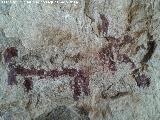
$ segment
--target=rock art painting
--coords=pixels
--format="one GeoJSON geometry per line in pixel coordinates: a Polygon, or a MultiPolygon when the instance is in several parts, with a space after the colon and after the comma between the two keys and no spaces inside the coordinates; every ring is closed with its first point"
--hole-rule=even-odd
{"type": "Polygon", "coordinates": [[[160,116],[159,112],[160,110],[159,100],[160,96],[159,91],[160,79],[160,64],[159,39],[160,27],[159,12],[160,5],[158,0],[84,0],[36,1],[32,0],[28,1],[21,0],[17,1],[0,0],[0,5],[0,120],[91,120],[159,120],[160,116]]]}

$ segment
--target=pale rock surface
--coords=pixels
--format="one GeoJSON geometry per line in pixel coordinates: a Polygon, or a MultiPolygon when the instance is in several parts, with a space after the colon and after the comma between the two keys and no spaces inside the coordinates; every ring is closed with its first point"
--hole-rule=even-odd
{"type": "Polygon", "coordinates": [[[68,3],[52,3],[54,4],[43,3],[38,0],[36,4],[34,0],[30,4],[20,0],[15,3],[5,3],[1,0],[0,3],[0,120],[78,120],[160,120],[160,62],[160,25],[160,0],[77,0],[77,4],[72,3],[68,0],[68,3]],[[39,70],[42,69],[46,71],[43,73],[31,73],[31,68],[39,70]],[[68,70],[74,69],[75,73],[64,73],[60,76],[60,72],[64,72],[64,67],[68,70]],[[13,51],[6,53],[7,49],[13,47],[17,49],[17,55],[13,51]],[[74,74],[79,75],[81,70],[84,72],[76,81],[74,74]],[[118,58],[122,54],[126,54],[126,58],[118,58]],[[24,68],[17,72],[18,65],[24,68]],[[51,74],[46,72],[51,70],[56,70],[51,74]],[[16,83],[14,80],[14,74],[16,77],[16,83]],[[9,82],[9,76],[13,77],[9,82]],[[148,79],[143,76],[142,74],[146,75],[148,79]],[[120,43],[117,41],[127,41],[120,43]],[[130,36],[125,39],[126,35],[130,36]],[[107,53],[108,51],[114,54],[107,53]],[[12,82],[15,84],[8,84],[12,82]]]}

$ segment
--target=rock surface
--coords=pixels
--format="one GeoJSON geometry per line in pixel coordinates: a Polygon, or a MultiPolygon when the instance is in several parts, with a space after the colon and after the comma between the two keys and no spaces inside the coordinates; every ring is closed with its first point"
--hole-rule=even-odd
{"type": "Polygon", "coordinates": [[[15,2],[7,0],[0,0],[0,120],[91,120],[160,120],[160,88],[160,45],[159,38],[160,28],[159,24],[160,10],[160,0],[78,0],[74,1],[68,0],[55,1],[47,0],[49,1],[32,0],[28,1],[20,0],[15,2]]]}

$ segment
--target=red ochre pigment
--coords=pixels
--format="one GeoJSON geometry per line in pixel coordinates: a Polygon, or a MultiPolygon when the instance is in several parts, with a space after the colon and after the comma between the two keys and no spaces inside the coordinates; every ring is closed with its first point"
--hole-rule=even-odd
{"type": "MultiPolygon", "coordinates": [[[[67,76],[74,77],[74,80],[72,84],[71,85],[72,91],[73,89],[73,96],[75,100],[78,100],[80,95],[81,95],[82,91],[87,97],[89,94],[89,76],[85,75],[87,74],[85,71],[81,70],[77,70],[73,68],[65,68],[60,71],[60,70],[55,69],[47,71],[43,69],[38,70],[34,68],[28,69],[25,68],[19,65],[14,68],[16,69],[14,69],[17,75],[20,75],[25,77],[30,76],[38,76],[41,78],[39,79],[44,78],[45,78],[49,77],[54,78],[61,76],[67,76]]],[[[28,88],[32,88],[30,87],[25,87],[28,88]]],[[[32,89],[27,89],[30,90],[32,89]]]]}
{"type": "Polygon", "coordinates": [[[7,48],[4,53],[4,57],[5,63],[7,63],[11,62],[11,58],[14,57],[18,56],[18,52],[16,48],[14,47],[9,47],[11,48],[7,48]]]}
{"type": "MultiPolygon", "coordinates": [[[[73,91],[73,98],[78,101],[80,94],[81,96],[82,92],[87,96],[90,94],[89,85],[89,73],[83,70],[78,70],[74,68],[63,68],[62,70],[54,69],[47,71],[43,69],[37,69],[33,67],[31,68],[24,68],[23,66],[19,65],[12,64],[12,57],[16,57],[18,56],[18,52],[16,48],[15,47],[11,47],[6,49],[4,53],[4,59],[6,64],[7,62],[9,70],[8,75],[8,85],[12,85],[17,84],[16,77],[18,75],[20,75],[24,77],[24,81],[23,85],[25,86],[27,92],[29,92],[33,87],[32,77],[34,76],[38,76],[39,78],[40,79],[49,78],[47,77],[54,78],[61,76],[69,76],[74,78],[74,79],[71,83],[71,88],[73,91]]],[[[110,71],[116,72],[117,71],[116,64],[117,61],[114,60],[114,54],[117,54],[117,59],[119,62],[130,63],[132,64],[132,68],[135,68],[135,65],[127,55],[128,54],[120,54],[119,51],[120,47],[121,47],[127,44],[132,43],[134,42],[132,37],[128,36],[129,35],[124,36],[124,38],[121,42],[119,39],[107,35],[109,23],[105,15],[101,14],[100,13],[100,17],[102,21],[102,24],[100,30],[104,35],[109,44],[106,46],[100,49],[98,53],[100,60],[104,66],[106,64],[110,71]]],[[[142,75],[137,78],[136,77],[137,86],[149,86],[150,82],[150,79],[144,75],[142,75]]]]}
{"type": "Polygon", "coordinates": [[[110,43],[109,45],[102,48],[100,50],[98,54],[101,62],[103,66],[104,65],[107,66],[109,70],[110,71],[115,72],[117,71],[116,62],[124,63],[129,64],[127,63],[131,63],[131,67],[132,69],[136,67],[135,66],[134,62],[132,62],[132,60],[126,55],[128,54],[120,54],[119,51],[119,46],[118,48],[116,44],[115,46],[113,42],[113,44],[110,43]],[[117,54],[117,58],[115,61],[114,54],[117,54]],[[115,51],[113,51],[113,50],[114,47],[114,50],[117,50],[115,51]]]}
{"type": "Polygon", "coordinates": [[[16,76],[20,75],[24,77],[24,81],[23,85],[25,86],[27,92],[28,92],[33,89],[33,84],[32,77],[37,76],[39,77],[39,79],[49,78],[49,77],[54,79],[55,78],[61,76],[67,76],[74,77],[74,79],[71,83],[71,87],[73,91],[73,98],[76,100],[78,100],[82,92],[87,96],[89,95],[89,76],[88,76],[86,71],[80,70],[78,70],[74,68],[63,68],[62,70],[54,69],[47,71],[43,69],[37,69],[33,67],[31,68],[26,68],[20,65],[15,65],[17,64],[12,63],[12,57],[17,57],[17,52],[16,48],[12,47],[11,48],[7,48],[4,54],[5,62],[6,63],[8,64],[8,70],[9,68],[8,75],[8,85],[13,85],[17,84],[16,77],[16,76]]]}
{"type": "MultiPolygon", "coordinates": [[[[88,75],[86,78],[86,74],[85,72],[81,70],[77,70],[73,68],[65,68],[61,70],[63,71],[60,71],[56,69],[51,70],[47,71],[43,69],[38,70],[34,68],[28,69],[25,68],[19,65],[15,67],[15,70],[14,68],[16,74],[19,75],[26,77],[29,76],[38,76],[41,78],[39,79],[44,78],[45,78],[49,77],[54,78],[61,76],[67,76],[74,77],[74,80],[72,85],[71,86],[73,87],[71,87],[73,91],[73,96],[75,100],[78,100],[80,95],[81,95],[82,91],[86,96],[89,95],[89,87],[88,89],[89,84],[89,80],[88,75]]],[[[28,83],[32,83],[27,80],[27,83],[25,79],[25,86],[27,90],[28,91],[32,89],[30,86],[31,84],[28,83]]]]}

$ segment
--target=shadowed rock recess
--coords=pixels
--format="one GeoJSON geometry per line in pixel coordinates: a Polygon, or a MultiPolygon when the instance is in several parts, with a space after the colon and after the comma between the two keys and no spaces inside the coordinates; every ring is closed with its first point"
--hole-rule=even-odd
{"type": "Polygon", "coordinates": [[[160,100],[160,47],[159,42],[160,24],[160,0],[70,0],[52,1],[50,0],[38,1],[32,0],[28,1],[20,0],[18,1],[0,0],[0,120],[91,120],[159,120],[160,100]]]}

